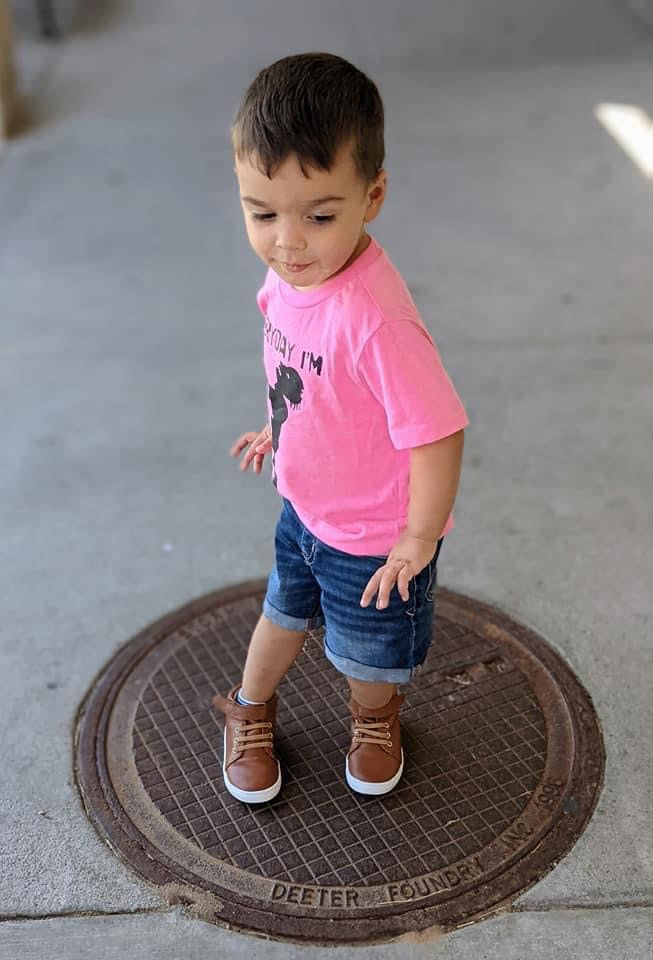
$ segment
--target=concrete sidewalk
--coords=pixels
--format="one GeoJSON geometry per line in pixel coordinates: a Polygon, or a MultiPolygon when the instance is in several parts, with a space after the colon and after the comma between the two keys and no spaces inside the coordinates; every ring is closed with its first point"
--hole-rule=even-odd
{"type": "MultiPolygon", "coordinates": [[[[390,196],[374,232],[402,270],[471,416],[455,531],[443,557],[441,583],[496,605],[539,632],[561,651],[589,690],[603,725],[607,755],[606,785],[591,823],[570,854],[506,914],[412,949],[415,957],[613,957],[647,958],[651,943],[650,730],[652,408],[653,188],[593,117],[599,101],[634,103],[653,115],[652,34],[619,4],[601,0],[540,4],[530,0],[465,0],[451,4],[279,0],[274,4],[245,0],[237,9],[205,0],[116,0],[92,5],[83,23],[55,49],[28,40],[26,16],[18,17],[18,60],[35,108],[35,126],[0,157],[0,382],[4,461],[0,476],[2,617],[0,840],[0,958],[107,957],[326,956],[326,950],[268,943],[184,918],[112,856],[86,821],[71,777],[74,712],[96,674],[126,639],[157,617],[207,590],[269,573],[279,502],[268,477],[243,476],[226,452],[236,434],[263,424],[265,395],[260,365],[260,320],[254,298],[264,269],[247,247],[232,177],[227,131],[238,97],[259,66],[288,53],[323,48],[351,58],[377,80],[386,104],[390,196]]],[[[405,944],[357,948],[356,957],[399,957],[405,944]]]]}

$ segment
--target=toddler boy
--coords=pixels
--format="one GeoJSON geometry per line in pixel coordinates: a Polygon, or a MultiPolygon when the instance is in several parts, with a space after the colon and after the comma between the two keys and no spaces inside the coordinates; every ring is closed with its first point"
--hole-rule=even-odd
{"type": "Polygon", "coordinates": [[[284,503],[275,533],[275,557],[261,616],[250,640],[242,682],[213,702],[225,715],[223,775],[229,793],[247,803],[270,801],[281,789],[281,769],[273,747],[277,688],[302,647],[308,631],[325,626],[324,655],[346,676],[351,692],[352,742],[344,766],[349,787],[363,794],[384,795],[398,783],[404,767],[398,713],[404,697],[396,690],[425,659],[432,637],[436,564],[443,538],[453,526],[451,513],[459,481],[466,413],[401,276],[366,227],[379,214],[386,192],[382,103],[376,85],[352,64],[327,52],[289,56],[260,71],[248,89],[231,128],[236,172],[250,245],[269,268],[257,301],[264,318],[264,364],[268,385],[268,424],[259,432],[246,432],[233,443],[232,456],[247,448],[240,465],[260,473],[265,455],[271,453],[272,480],[284,503]]]}

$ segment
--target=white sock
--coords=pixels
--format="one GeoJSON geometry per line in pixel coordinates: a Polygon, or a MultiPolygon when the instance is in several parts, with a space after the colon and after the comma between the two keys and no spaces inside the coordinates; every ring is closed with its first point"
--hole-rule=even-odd
{"type": "Polygon", "coordinates": [[[251,701],[244,698],[241,693],[239,689],[236,694],[236,701],[242,705],[263,705],[264,702],[251,701]]]}

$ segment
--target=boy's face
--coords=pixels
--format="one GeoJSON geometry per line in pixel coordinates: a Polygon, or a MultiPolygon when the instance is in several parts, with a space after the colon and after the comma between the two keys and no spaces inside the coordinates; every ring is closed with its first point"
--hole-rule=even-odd
{"type": "Polygon", "coordinates": [[[318,286],[342,270],[364,250],[368,242],[363,226],[374,219],[382,206],[386,189],[386,175],[383,171],[367,186],[356,169],[350,145],[346,143],[340,150],[330,171],[309,168],[307,177],[302,173],[296,155],[292,154],[281,164],[270,179],[249,161],[236,159],[235,168],[249,241],[256,254],[286,281],[296,287],[306,289],[318,286]]]}

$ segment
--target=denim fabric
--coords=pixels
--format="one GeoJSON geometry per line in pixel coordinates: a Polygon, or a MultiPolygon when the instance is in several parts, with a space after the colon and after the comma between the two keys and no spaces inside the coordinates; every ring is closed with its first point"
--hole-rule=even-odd
{"type": "Polygon", "coordinates": [[[438,557],[442,543],[440,539],[434,557],[424,569],[409,582],[409,601],[403,601],[394,584],[386,609],[376,609],[376,595],[366,608],[360,607],[360,598],[371,576],[388,558],[383,556],[357,556],[343,552],[326,544],[314,536],[302,523],[289,500],[283,498],[283,506],[275,533],[275,564],[269,578],[262,611],[268,619],[289,630],[312,630],[325,626],[324,653],[337,669],[349,676],[364,681],[403,683],[410,679],[414,670],[426,657],[433,636],[433,615],[438,557]]]}

